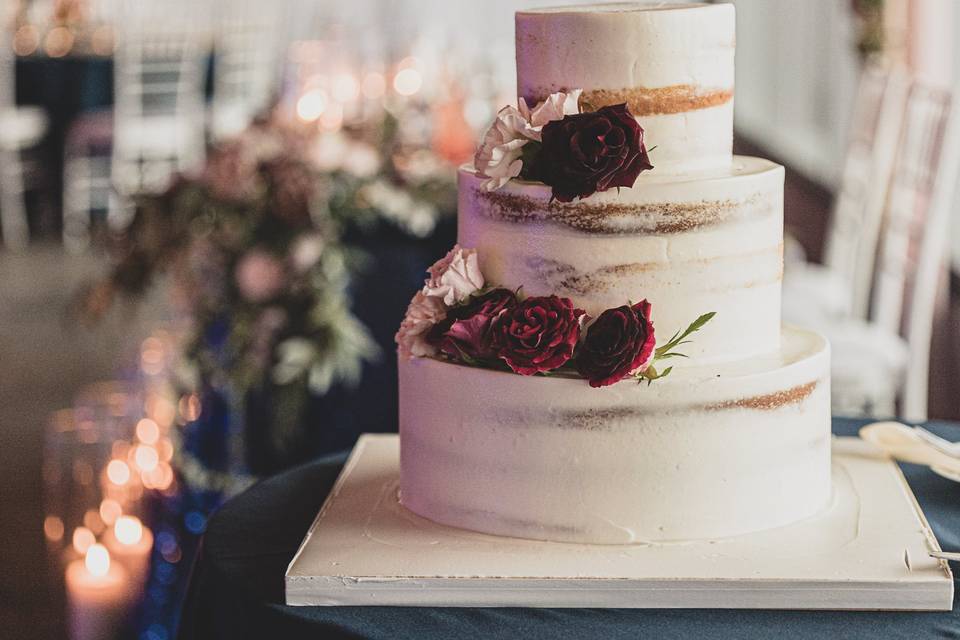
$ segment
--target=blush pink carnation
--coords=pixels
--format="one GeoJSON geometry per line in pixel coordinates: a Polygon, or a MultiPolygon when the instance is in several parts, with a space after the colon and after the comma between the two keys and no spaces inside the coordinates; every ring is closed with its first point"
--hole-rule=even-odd
{"type": "Polygon", "coordinates": [[[282,262],[268,252],[258,249],[253,249],[240,258],[236,266],[234,275],[236,284],[241,295],[246,300],[253,303],[261,303],[269,301],[276,297],[284,288],[286,281],[286,271],[282,262]]]}
{"type": "Polygon", "coordinates": [[[407,359],[414,357],[428,357],[436,354],[437,348],[428,339],[428,335],[432,328],[445,319],[447,311],[446,307],[438,297],[430,297],[420,290],[414,297],[409,305],[404,319],[395,337],[402,358],[407,359]]]}

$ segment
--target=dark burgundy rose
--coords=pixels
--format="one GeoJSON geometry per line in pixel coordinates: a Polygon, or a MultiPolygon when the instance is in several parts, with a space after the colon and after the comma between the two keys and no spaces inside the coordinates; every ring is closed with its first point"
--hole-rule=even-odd
{"type": "Polygon", "coordinates": [[[497,350],[497,354],[517,374],[530,375],[555,369],[567,362],[571,357],[580,335],[580,319],[584,314],[583,310],[575,309],[570,299],[552,296],[532,297],[521,302],[498,317],[493,328],[493,345],[497,350]]]}
{"type": "Polygon", "coordinates": [[[632,187],[641,171],[652,169],[643,140],[643,130],[624,104],[602,107],[599,111],[568,115],[561,120],[550,121],[542,128],[542,145],[531,166],[529,177],[552,186],[552,197],[562,202],[567,202],[615,187],[632,187]]]}
{"type": "Polygon", "coordinates": [[[435,339],[441,352],[455,359],[489,360],[498,357],[492,343],[492,323],[502,312],[512,310],[518,302],[514,291],[498,287],[478,296],[472,297],[466,304],[450,309],[446,320],[438,326],[439,332],[435,339]]]}
{"type": "Polygon", "coordinates": [[[607,386],[646,368],[653,359],[655,344],[654,328],[650,320],[651,305],[644,300],[632,306],[626,305],[604,311],[587,329],[586,336],[577,353],[575,364],[579,373],[589,381],[591,387],[607,386]]]}

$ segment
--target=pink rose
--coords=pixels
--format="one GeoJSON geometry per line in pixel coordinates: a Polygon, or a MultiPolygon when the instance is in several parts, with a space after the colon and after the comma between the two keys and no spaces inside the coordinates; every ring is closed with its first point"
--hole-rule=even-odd
{"type": "Polygon", "coordinates": [[[587,329],[586,336],[577,353],[576,366],[579,373],[589,380],[590,386],[599,387],[610,385],[648,368],[654,358],[656,338],[650,318],[651,304],[644,300],[632,306],[625,305],[604,311],[587,329]]]}
{"type": "Polygon", "coordinates": [[[271,300],[281,293],[286,283],[286,273],[283,263],[275,257],[264,250],[253,249],[240,258],[235,268],[234,276],[237,287],[242,297],[251,303],[263,303],[271,300]]]}
{"type": "Polygon", "coordinates": [[[430,276],[423,291],[428,296],[441,298],[446,306],[450,307],[463,301],[476,292],[483,288],[485,282],[478,263],[477,251],[473,249],[463,249],[456,245],[447,255],[428,269],[430,276]]]}
{"type": "Polygon", "coordinates": [[[504,360],[514,372],[523,375],[530,375],[555,369],[570,360],[581,333],[580,320],[585,311],[573,308],[572,300],[551,295],[526,299],[510,310],[503,313],[497,318],[493,331],[493,341],[499,357],[504,360]]]}
{"type": "Polygon", "coordinates": [[[408,359],[412,357],[428,357],[436,354],[437,348],[428,340],[428,334],[437,324],[445,319],[447,310],[442,301],[435,297],[429,297],[421,291],[416,294],[408,307],[405,317],[395,337],[401,357],[408,359]]]}

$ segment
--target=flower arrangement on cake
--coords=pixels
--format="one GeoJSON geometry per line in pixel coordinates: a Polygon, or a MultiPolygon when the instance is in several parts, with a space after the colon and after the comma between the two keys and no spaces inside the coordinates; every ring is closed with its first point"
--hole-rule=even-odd
{"type": "MultiPolygon", "coordinates": [[[[611,308],[591,318],[569,299],[554,295],[525,297],[522,293],[487,283],[480,269],[476,250],[456,247],[431,267],[424,288],[413,297],[396,337],[401,357],[438,357],[469,365],[508,369],[520,375],[566,372],[584,377],[593,388],[607,386],[628,378],[649,383],[670,374],[673,366],[659,367],[661,362],[685,355],[675,350],[715,316],[713,312],[703,314],[658,348],[651,316],[652,306],[646,299],[611,308]]],[[[531,109],[522,97],[517,107],[505,106],[485,133],[473,163],[487,191],[499,190],[514,178],[541,182],[551,187],[551,199],[566,203],[614,188],[633,187],[640,173],[653,168],[643,138],[643,131],[625,103],[601,107],[595,111],[581,111],[581,89],[554,93],[531,109]]]]}
{"type": "Polygon", "coordinates": [[[466,365],[505,369],[521,375],[567,373],[585,378],[592,387],[604,387],[626,379],[650,383],[669,374],[673,366],[657,370],[658,363],[685,355],[675,350],[715,316],[713,312],[701,315],[685,329],[676,333],[663,345],[657,347],[654,327],[651,318],[652,305],[646,300],[608,309],[593,318],[574,306],[572,300],[554,295],[524,297],[521,290],[515,291],[487,283],[480,269],[477,251],[455,246],[447,255],[432,266],[424,286],[413,298],[396,337],[401,358],[438,357],[466,365]]]}
{"type": "Polygon", "coordinates": [[[642,129],[625,104],[605,106],[595,111],[581,111],[579,101],[582,91],[578,89],[568,93],[556,92],[531,109],[523,98],[519,98],[519,108],[508,106],[500,110],[494,122],[487,130],[475,158],[475,169],[486,179],[485,186],[489,191],[501,188],[512,178],[539,181],[552,187],[552,198],[565,203],[616,187],[632,187],[642,171],[652,169],[644,142],[642,129]]]}

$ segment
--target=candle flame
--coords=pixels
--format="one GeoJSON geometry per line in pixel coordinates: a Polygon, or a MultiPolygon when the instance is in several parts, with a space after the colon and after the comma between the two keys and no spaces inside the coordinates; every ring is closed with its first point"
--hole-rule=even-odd
{"type": "Polygon", "coordinates": [[[109,572],[110,566],[110,558],[108,550],[102,544],[92,544],[87,551],[85,557],[85,565],[90,574],[97,577],[105,576],[109,572]]]}
{"type": "Polygon", "coordinates": [[[126,545],[133,545],[139,542],[143,535],[143,527],[139,519],[133,516],[121,516],[116,521],[114,527],[114,534],[119,543],[126,545]]]}

